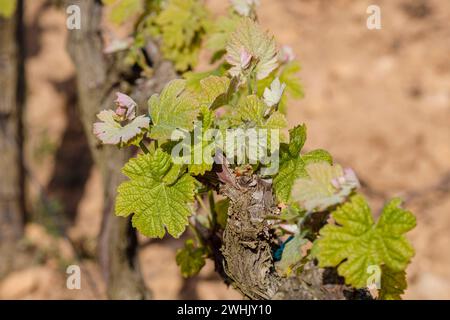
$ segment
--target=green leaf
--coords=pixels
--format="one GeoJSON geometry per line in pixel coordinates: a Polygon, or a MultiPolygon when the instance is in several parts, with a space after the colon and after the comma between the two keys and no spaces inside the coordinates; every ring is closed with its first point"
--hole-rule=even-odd
{"type": "Polygon", "coordinates": [[[188,166],[189,172],[193,175],[202,175],[211,170],[213,166],[214,161],[213,154],[215,150],[216,146],[214,142],[213,137],[207,136],[207,130],[212,123],[211,119],[212,119],[211,113],[208,109],[202,116],[204,120],[203,126],[204,124],[203,130],[194,130],[194,140],[192,145],[190,146],[191,150],[191,160],[188,166]],[[209,122],[205,122],[207,118],[210,118],[209,122]]]}
{"type": "Polygon", "coordinates": [[[2,16],[6,18],[10,18],[14,13],[16,9],[17,3],[17,1],[15,0],[0,0],[0,17],[2,16]]]}
{"type": "Polygon", "coordinates": [[[305,178],[309,176],[305,168],[307,164],[318,162],[327,162],[332,164],[332,157],[328,152],[318,149],[302,155],[299,154],[306,140],[306,125],[300,125],[289,131],[290,140],[289,144],[282,144],[280,154],[280,166],[278,174],[274,177],[274,184],[275,192],[279,201],[287,203],[291,198],[292,189],[295,181],[299,178],[305,178]]]}
{"type": "Polygon", "coordinates": [[[406,273],[404,270],[400,271],[393,271],[385,266],[382,267],[381,282],[381,288],[379,294],[379,300],[401,300],[401,296],[407,288],[406,273]]]}
{"type": "Polygon", "coordinates": [[[194,121],[198,116],[200,109],[200,105],[192,93],[185,91],[186,80],[175,79],[168,83],[162,91],[161,94],[153,94],[149,100],[149,110],[153,123],[150,133],[151,138],[159,140],[169,140],[176,129],[180,129],[186,131],[190,131],[193,129],[194,121]]]}
{"type": "Polygon", "coordinates": [[[258,24],[249,18],[243,18],[241,23],[237,28],[230,36],[226,49],[227,53],[226,60],[232,67],[229,73],[233,76],[241,75],[245,68],[242,64],[241,57],[243,50],[251,55],[251,60],[254,64],[253,70],[256,72],[256,78],[259,80],[267,77],[278,66],[276,45],[273,37],[268,36],[267,33],[263,32],[258,24]]]}
{"type": "Polygon", "coordinates": [[[272,129],[282,129],[286,128],[288,124],[285,115],[280,112],[276,111],[274,112],[273,112],[261,127],[261,128],[272,129]]]}
{"type": "Polygon", "coordinates": [[[128,162],[123,168],[123,172],[130,180],[122,183],[118,189],[115,211],[117,216],[128,216],[133,213],[132,224],[144,235],[150,237],[157,237],[161,238],[165,235],[166,231],[174,237],[179,237],[184,231],[188,222],[188,218],[192,212],[192,205],[194,200],[195,180],[189,174],[184,174],[176,180],[173,170],[177,173],[178,167],[173,168],[171,157],[160,149],[151,154],[139,155],[128,162]]]}
{"type": "Polygon", "coordinates": [[[200,91],[201,89],[200,81],[210,76],[219,76],[223,74],[219,69],[214,69],[214,70],[202,72],[198,72],[188,71],[183,74],[183,77],[186,81],[186,88],[190,90],[196,91],[200,91]]]}
{"type": "Polygon", "coordinates": [[[289,276],[293,270],[293,267],[301,261],[303,257],[302,252],[302,246],[308,243],[307,239],[303,237],[303,234],[296,234],[293,239],[288,242],[285,246],[284,250],[283,250],[281,259],[276,265],[277,270],[283,275],[289,276]]]}
{"type": "Polygon", "coordinates": [[[242,121],[250,123],[255,127],[259,128],[274,129],[281,129],[287,127],[287,121],[284,115],[276,111],[271,113],[270,116],[265,115],[269,112],[270,108],[265,104],[263,100],[256,95],[252,95],[245,97],[243,101],[239,106],[237,111],[239,116],[242,121]]]}
{"type": "Polygon", "coordinates": [[[118,25],[122,24],[131,18],[136,17],[144,12],[144,4],[143,0],[103,0],[103,3],[112,7],[109,17],[110,21],[118,25]]]}
{"type": "Polygon", "coordinates": [[[412,213],[400,208],[401,200],[395,198],[386,204],[377,223],[374,222],[370,209],[365,199],[360,195],[351,196],[351,201],[339,207],[331,215],[337,223],[336,225],[327,225],[321,229],[319,239],[314,243],[313,254],[318,258],[320,267],[333,267],[338,266],[338,273],[345,278],[346,283],[356,288],[366,287],[369,275],[368,270],[369,266],[385,266],[395,272],[404,271],[414,254],[414,250],[403,234],[414,228],[416,224],[416,219],[412,213]]]}
{"type": "Polygon", "coordinates": [[[178,250],[176,256],[176,262],[178,266],[180,266],[182,276],[186,278],[194,276],[198,274],[205,264],[205,252],[204,248],[195,248],[193,240],[190,239],[185,242],[184,248],[178,250]]]}
{"type": "Polygon", "coordinates": [[[198,99],[201,105],[208,106],[206,107],[214,109],[226,104],[229,100],[232,92],[229,92],[231,80],[227,77],[221,77],[212,75],[204,79],[200,80],[200,92],[198,95],[198,99]]]}
{"type": "Polygon", "coordinates": [[[286,223],[291,224],[295,224],[300,220],[298,219],[303,218],[306,212],[295,203],[290,203],[285,207],[281,210],[280,215],[276,216],[276,218],[286,222],[286,223]]]}
{"type": "Polygon", "coordinates": [[[305,166],[308,177],[299,178],[294,183],[292,194],[292,200],[300,203],[300,206],[308,212],[312,212],[323,211],[333,206],[344,202],[354,189],[359,188],[359,182],[352,169],[347,169],[343,170],[340,165],[331,165],[327,162],[319,162],[315,163],[311,163],[305,166]]]}
{"type": "Polygon", "coordinates": [[[301,124],[303,125],[298,125],[292,129],[289,130],[290,140],[288,148],[290,156],[294,157],[298,156],[302,149],[306,141],[307,135],[307,129],[305,124],[301,124]]]}

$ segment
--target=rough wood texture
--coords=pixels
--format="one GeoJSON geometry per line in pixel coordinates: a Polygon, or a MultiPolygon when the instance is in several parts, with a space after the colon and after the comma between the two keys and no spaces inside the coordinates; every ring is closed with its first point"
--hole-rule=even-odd
{"type": "Polygon", "coordinates": [[[17,93],[24,94],[21,72],[23,67],[23,52],[21,52],[20,30],[22,11],[22,4],[19,0],[17,14],[10,18],[0,17],[0,116],[0,160],[2,167],[0,178],[0,257],[0,277],[8,270],[11,265],[14,252],[14,246],[22,234],[24,221],[23,178],[21,119],[23,100],[17,93]]]}
{"type": "Polygon", "coordinates": [[[227,280],[246,297],[252,299],[306,299],[310,300],[353,299],[366,299],[371,298],[365,290],[354,290],[344,285],[342,279],[330,270],[319,269],[313,262],[308,263],[300,275],[287,278],[280,277],[276,272],[272,254],[272,249],[275,239],[270,227],[271,221],[265,219],[266,216],[277,214],[279,210],[276,206],[271,183],[256,176],[249,176],[233,177],[230,172],[227,177],[231,177],[230,182],[222,185],[221,193],[230,199],[227,224],[223,234],[223,242],[221,250],[223,254],[223,265],[227,280]]]}

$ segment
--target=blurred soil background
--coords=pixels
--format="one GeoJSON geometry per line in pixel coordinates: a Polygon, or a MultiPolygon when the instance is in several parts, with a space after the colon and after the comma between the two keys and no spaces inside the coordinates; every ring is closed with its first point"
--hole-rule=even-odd
{"type": "MultiPolygon", "coordinates": [[[[386,199],[400,195],[418,218],[418,226],[409,236],[417,252],[408,270],[409,286],[404,299],[450,299],[450,2],[446,0],[277,0],[261,0],[259,15],[261,24],[272,32],[279,43],[292,46],[303,67],[301,74],[306,98],[290,103],[288,117],[291,126],[304,121],[308,127],[307,149],[324,148],[330,151],[343,166],[355,169],[374,210],[378,213],[386,199]],[[382,30],[366,29],[367,7],[371,4],[380,5],[382,15],[382,30]]],[[[96,239],[100,228],[102,207],[102,188],[100,176],[93,164],[77,114],[74,68],[65,50],[67,33],[65,12],[52,7],[44,0],[26,1],[27,55],[26,75],[28,88],[25,116],[27,183],[30,210],[36,222],[26,226],[26,238],[21,245],[23,253],[17,256],[15,270],[0,279],[0,299],[106,299],[105,286],[95,259],[96,239]],[[66,268],[68,264],[79,264],[82,270],[82,290],[66,290],[66,268]],[[73,224],[65,229],[66,221],[58,221],[61,209],[73,224]]],[[[183,280],[175,263],[175,253],[184,241],[175,239],[151,240],[141,238],[140,243],[141,268],[147,285],[157,299],[240,299],[240,294],[222,284],[209,262],[196,279],[183,280]]],[[[215,14],[224,12],[228,4],[223,0],[208,0],[207,4],[215,14]]]]}

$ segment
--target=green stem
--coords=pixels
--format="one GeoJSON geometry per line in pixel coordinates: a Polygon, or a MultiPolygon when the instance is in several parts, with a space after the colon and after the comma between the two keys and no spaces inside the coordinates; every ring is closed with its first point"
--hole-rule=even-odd
{"type": "Polygon", "coordinates": [[[248,93],[249,95],[256,94],[257,92],[257,83],[256,74],[253,69],[248,75],[247,77],[248,89],[248,93]]]}
{"type": "Polygon", "coordinates": [[[200,205],[203,210],[207,213],[209,212],[209,211],[206,206],[202,198],[198,195],[196,195],[196,198],[200,205]]]}
{"type": "Polygon", "coordinates": [[[204,245],[204,243],[203,239],[199,232],[191,222],[189,220],[189,227],[192,232],[193,233],[199,247],[204,245]]]}

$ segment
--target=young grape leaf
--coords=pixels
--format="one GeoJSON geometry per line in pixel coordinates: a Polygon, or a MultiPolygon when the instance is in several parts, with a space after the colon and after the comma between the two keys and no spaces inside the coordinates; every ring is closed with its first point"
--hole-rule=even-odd
{"type": "Polygon", "coordinates": [[[270,107],[277,105],[280,101],[282,97],[284,91],[286,87],[286,84],[280,82],[279,78],[278,77],[271,83],[270,87],[265,88],[263,95],[264,97],[264,102],[270,107]]]}
{"type": "Polygon", "coordinates": [[[206,47],[211,50],[215,53],[216,58],[220,58],[225,53],[227,44],[230,36],[236,29],[240,23],[241,19],[237,14],[230,14],[230,15],[218,18],[217,22],[214,23],[209,31],[209,35],[206,42],[206,47]]]}
{"type": "MultiPolygon", "coordinates": [[[[128,162],[123,168],[123,172],[130,180],[122,183],[118,189],[115,211],[117,216],[128,216],[133,213],[132,223],[144,236],[162,238],[167,232],[174,237],[179,237],[184,231],[188,222],[188,218],[192,212],[192,206],[194,199],[195,179],[188,174],[184,174],[174,180],[173,167],[170,155],[159,149],[151,154],[139,155],[128,162]]],[[[174,171],[179,173],[179,167],[175,167],[174,171]]]]}
{"type": "Polygon", "coordinates": [[[400,300],[402,295],[407,288],[406,273],[404,270],[400,271],[393,271],[385,266],[382,267],[381,282],[381,287],[379,293],[379,300],[400,300]]]}
{"type": "Polygon", "coordinates": [[[226,49],[227,53],[226,60],[232,67],[229,72],[233,76],[237,76],[241,74],[245,68],[242,65],[242,52],[247,52],[252,56],[252,60],[254,63],[254,70],[256,73],[256,78],[259,80],[268,76],[278,66],[276,45],[273,37],[269,37],[267,33],[263,32],[258,24],[249,18],[244,18],[242,22],[234,32],[230,36],[226,49]]]}
{"type": "Polygon", "coordinates": [[[303,90],[298,74],[301,70],[300,64],[296,61],[292,61],[287,64],[283,67],[279,77],[281,82],[286,84],[286,91],[294,98],[303,98],[303,90]]]}
{"type": "Polygon", "coordinates": [[[309,176],[305,168],[307,164],[318,162],[327,162],[332,164],[332,157],[328,152],[318,149],[302,155],[300,155],[300,152],[306,139],[306,125],[301,125],[289,130],[290,141],[289,144],[282,144],[280,150],[280,166],[278,174],[274,178],[274,184],[275,192],[279,201],[286,203],[291,199],[291,194],[294,183],[298,178],[305,178],[309,176]]]}
{"type": "Polygon", "coordinates": [[[207,106],[208,108],[215,109],[228,103],[229,99],[235,88],[235,81],[232,81],[227,77],[212,76],[200,80],[200,91],[197,98],[202,106],[207,106]]]}
{"type": "Polygon", "coordinates": [[[259,6],[260,2],[259,0],[231,0],[232,6],[235,11],[241,15],[247,17],[252,13],[252,11],[256,10],[256,7],[259,6]]]}
{"type": "Polygon", "coordinates": [[[199,103],[192,93],[185,91],[186,80],[176,79],[168,83],[162,91],[161,94],[153,94],[149,100],[149,112],[151,116],[153,124],[150,133],[151,138],[159,140],[169,140],[175,130],[180,129],[186,131],[190,131],[193,129],[194,121],[198,116],[200,109],[200,105],[199,103]]]}
{"type": "Polygon", "coordinates": [[[12,16],[16,10],[17,0],[0,0],[0,17],[4,16],[2,17],[8,18],[12,16]]]}
{"type": "Polygon", "coordinates": [[[353,195],[350,201],[337,208],[331,215],[337,223],[336,225],[327,225],[320,230],[320,238],[314,242],[313,254],[319,261],[319,267],[333,267],[338,266],[338,273],[345,278],[346,283],[356,288],[366,287],[369,276],[368,270],[369,266],[385,266],[394,272],[404,271],[414,254],[414,250],[404,235],[408,231],[414,228],[416,224],[416,219],[412,213],[401,208],[401,199],[394,199],[386,204],[377,223],[374,222],[370,209],[365,199],[360,195],[353,195]]]}
{"type": "Polygon", "coordinates": [[[115,101],[117,108],[115,112],[120,118],[121,116],[121,120],[132,120],[135,118],[136,114],[137,103],[130,97],[127,95],[117,91],[116,96],[117,97],[115,101]]]}
{"type": "Polygon", "coordinates": [[[100,121],[93,124],[93,133],[105,144],[121,145],[125,144],[141,134],[146,129],[149,127],[150,119],[142,115],[135,118],[130,122],[123,126],[120,122],[119,116],[113,110],[102,110],[97,116],[100,121]]]}
{"type": "Polygon", "coordinates": [[[185,242],[184,248],[178,250],[176,254],[176,262],[178,266],[180,266],[182,276],[186,278],[194,276],[198,274],[205,264],[205,252],[204,248],[195,248],[193,240],[190,239],[185,242]]]}
{"type": "Polygon", "coordinates": [[[190,144],[191,154],[191,160],[188,166],[189,172],[193,175],[202,175],[211,170],[213,166],[214,160],[213,156],[216,146],[214,141],[213,136],[208,135],[208,130],[213,122],[213,112],[209,110],[206,106],[202,106],[201,117],[202,123],[203,125],[202,130],[194,130],[193,137],[194,137],[192,146],[190,144]]]}
{"type": "Polygon", "coordinates": [[[229,199],[225,198],[215,203],[215,207],[217,215],[217,222],[221,228],[225,229],[228,218],[228,211],[230,203],[229,199]]]}
{"type": "Polygon", "coordinates": [[[284,90],[286,94],[283,94],[280,101],[278,105],[278,110],[284,113],[286,112],[288,98],[299,99],[303,97],[303,90],[298,73],[301,70],[300,65],[297,61],[292,61],[285,64],[280,65],[280,67],[273,71],[268,77],[257,82],[257,89],[259,95],[263,95],[266,88],[270,86],[273,81],[278,77],[280,82],[286,86],[284,90]]]}
{"type": "Polygon", "coordinates": [[[301,124],[303,125],[298,125],[295,127],[289,130],[290,141],[289,142],[287,156],[293,157],[297,157],[300,153],[306,141],[307,135],[307,129],[305,124],[301,124]]]}
{"type": "Polygon", "coordinates": [[[292,200],[299,202],[300,206],[308,212],[323,211],[330,207],[344,202],[354,189],[359,188],[359,182],[352,169],[347,169],[343,170],[340,165],[331,165],[327,162],[320,162],[316,163],[311,163],[305,166],[306,171],[308,176],[297,179],[294,183],[292,194],[292,200]]]}
{"type": "Polygon", "coordinates": [[[287,242],[282,253],[281,260],[276,263],[276,268],[281,274],[285,276],[289,276],[293,270],[292,268],[298,263],[300,262],[303,257],[302,252],[302,246],[308,243],[308,241],[303,234],[296,234],[291,240],[287,242]]]}
{"type": "Polygon", "coordinates": [[[144,0],[103,0],[103,3],[112,7],[109,18],[112,22],[119,25],[130,19],[131,17],[136,16],[144,12],[144,0]]]}

